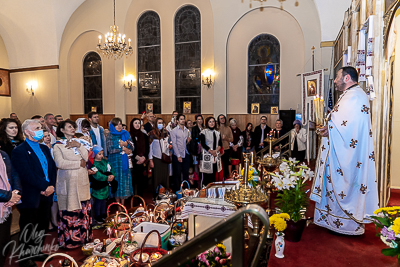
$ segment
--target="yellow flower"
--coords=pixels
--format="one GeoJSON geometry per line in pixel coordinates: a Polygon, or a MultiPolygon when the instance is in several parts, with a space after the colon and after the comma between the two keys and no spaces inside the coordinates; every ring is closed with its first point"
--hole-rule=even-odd
{"type": "Polygon", "coordinates": [[[393,223],[393,225],[392,229],[396,235],[399,234],[400,234],[400,218],[396,218],[393,223]]]}
{"type": "Polygon", "coordinates": [[[218,246],[216,247],[223,249],[225,252],[226,250],[226,246],[225,246],[221,243],[216,245],[218,246]]]}
{"type": "Polygon", "coordinates": [[[280,218],[287,220],[291,219],[290,218],[289,214],[285,213],[280,213],[282,214],[278,214],[280,218]]]}
{"type": "Polygon", "coordinates": [[[287,225],[286,221],[284,219],[280,218],[278,219],[274,222],[274,226],[277,231],[284,231],[286,229],[287,225]]]}
{"type": "Polygon", "coordinates": [[[374,214],[378,214],[378,213],[382,212],[382,208],[380,208],[376,210],[375,209],[374,214]]]}
{"type": "Polygon", "coordinates": [[[388,214],[393,215],[397,214],[399,212],[397,211],[389,211],[388,214]]]}

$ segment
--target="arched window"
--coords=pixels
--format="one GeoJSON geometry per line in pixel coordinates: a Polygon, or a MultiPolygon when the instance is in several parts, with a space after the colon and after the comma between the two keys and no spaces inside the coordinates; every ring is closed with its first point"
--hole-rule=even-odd
{"type": "Polygon", "coordinates": [[[161,112],[161,74],[160,51],[160,19],[157,13],[153,11],[146,11],[140,18],[137,25],[138,39],[138,102],[139,112],[145,112],[147,104],[152,104],[153,112],[160,114],[161,112]]]}
{"type": "Polygon", "coordinates": [[[248,113],[251,113],[251,107],[253,103],[259,103],[259,113],[271,113],[271,107],[279,107],[280,75],[280,45],[278,40],[274,36],[267,34],[260,34],[251,41],[248,50],[248,113]]]}
{"type": "Polygon", "coordinates": [[[95,52],[89,52],[85,57],[83,63],[83,68],[84,90],[84,109],[85,115],[91,111],[95,111],[101,114],[103,113],[102,80],[102,70],[101,57],[95,52]]]}
{"type": "Polygon", "coordinates": [[[191,113],[201,113],[201,27],[200,12],[195,6],[183,6],[177,13],[175,17],[175,84],[176,110],[179,112],[183,112],[184,102],[190,102],[191,106],[191,113]]]}

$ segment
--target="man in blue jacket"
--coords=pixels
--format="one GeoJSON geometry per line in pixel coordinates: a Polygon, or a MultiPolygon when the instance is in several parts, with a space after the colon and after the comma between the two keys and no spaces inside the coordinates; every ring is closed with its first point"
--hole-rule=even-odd
{"type": "Polygon", "coordinates": [[[46,231],[48,227],[51,213],[50,211],[53,199],[54,188],[56,181],[57,171],[55,163],[51,156],[50,151],[46,146],[39,143],[43,136],[43,132],[39,120],[26,120],[22,125],[22,130],[26,138],[25,142],[13,150],[11,157],[12,164],[19,174],[23,194],[21,198],[21,202],[18,206],[20,214],[20,245],[25,253],[19,260],[20,266],[26,267],[37,266],[33,260],[43,261],[48,255],[42,253],[42,249],[46,231]]]}
{"type": "Polygon", "coordinates": [[[106,148],[104,131],[103,127],[98,124],[99,122],[99,114],[95,112],[89,112],[88,115],[88,119],[91,125],[91,127],[90,134],[93,145],[98,145],[104,148],[104,157],[105,156],[107,156],[107,149],[105,149],[106,148]]]}

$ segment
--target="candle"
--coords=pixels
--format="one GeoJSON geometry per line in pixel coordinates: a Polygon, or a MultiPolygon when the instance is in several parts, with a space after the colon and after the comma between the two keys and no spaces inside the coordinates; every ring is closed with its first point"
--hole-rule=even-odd
{"type": "Polygon", "coordinates": [[[277,132],[277,138],[279,138],[279,129],[277,132]]]}
{"type": "Polygon", "coordinates": [[[323,117],[324,103],[324,99],[322,95],[320,98],[320,114],[319,116],[321,121],[320,122],[321,125],[323,125],[323,119],[324,115],[323,117]]]}
{"type": "Polygon", "coordinates": [[[110,227],[109,226],[107,229],[107,233],[110,240],[111,238],[110,239],[111,231],[110,227]]]}
{"type": "Polygon", "coordinates": [[[133,235],[132,231],[130,235],[131,237],[131,243],[133,243],[133,235]]]}
{"type": "Polygon", "coordinates": [[[251,165],[253,165],[254,161],[253,151],[252,153],[251,151],[251,165]]]}
{"type": "Polygon", "coordinates": [[[62,267],[62,262],[63,261],[59,260],[59,266],[62,267]]]}
{"type": "Polygon", "coordinates": [[[117,230],[115,230],[115,238],[119,237],[117,235],[117,230]]]}
{"type": "Polygon", "coordinates": [[[127,262],[128,266],[129,267],[130,267],[130,258],[128,258],[128,264],[127,262]]]}
{"type": "Polygon", "coordinates": [[[99,35],[99,44],[101,44],[101,41],[102,37],[103,36],[99,35]]]}

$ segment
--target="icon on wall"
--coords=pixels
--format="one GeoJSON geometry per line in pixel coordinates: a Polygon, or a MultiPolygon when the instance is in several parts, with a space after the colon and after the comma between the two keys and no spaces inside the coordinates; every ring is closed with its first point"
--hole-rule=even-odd
{"type": "Polygon", "coordinates": [[[251,106],[251,114],[259,114],[260,106],[260,104],[258,103],[252,103],[251,106]]]}
{"type": "Polygon", "coordinates": [[[97,107],[93,106],[91,108],[91,112],[97,112],[97,107]]]}
{"type": "Polygon", "coordinates": [[[146,103],[146,113],[150,113],[151,112],[152,114],[153,110],[153,103],[146,103]]]}
{"type": "Polygon", "coordinates": [[[279,108],[277,107],[271,107],[271,115],[277,115],[279,110],[279,108]]]}
{"type": "Polygon", "coordinates": [[[0,69],[0,96],[11,96],[10,85],[10,75],[8,70],[4,70],[0,69]]]}
{"type": "Polygon", "coordinates": [[[183,114],[190,114],[191,112],[191,102],[189,101],[185,102],[183,102],[183,114]]]}
{"type": "Polygon", "coordinates": [[[307,83],[307,87],[308,97],[312,96],[316,96],[317,88],[317,79],[312,79],[314,80],[308,80],[307,83]]]}

